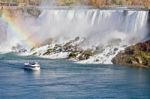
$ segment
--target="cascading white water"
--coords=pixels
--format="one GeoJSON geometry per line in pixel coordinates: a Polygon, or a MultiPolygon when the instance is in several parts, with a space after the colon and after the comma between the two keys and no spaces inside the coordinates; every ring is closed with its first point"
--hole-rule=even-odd
{"type": "Polygon", "coordinates": [[[1,20],[0,21],[0,44],[2,44],[4,40],[6,40],[7,35],[5,27],[6,28],[5,26],[7,25],[1,20]]]}
{"type": "MultiPolygon", "coordinates": [[[[85,47],[98,46],[98,45],[107,43],[109,40],[114,39],[122,39],[122,40],[127,43],[131,41],[130,40],[134,39],[135,41],[135,38],[137,42],[142,40],[146,36],[147,30],[146,28],[148,15],[148,11],[125,10],[120,10],[116,9],[112,10],[89,9],[85,9],[67,8],[63,9],[59,8],[54,8],[56,9],[42,9],[40,16],[34,19],[29,17],[25,17],[24,14],[20,14],[18,23],[20,24],[20,28],[23,27],[26,31],[27,29],[30,39],[32,39],[33,38],[39,42],[44,42],[46,39],[53,38],[53,39],[61,42],[67,40],[72,39],[78,36],[81,37],[85,38],[85,42],[82,42],[81,46],[85,47]]],[[[11,42],[11,38],[8,38],[11,31],[8,30],[9,26],[7,27],[6,23],[2,30],[6,30],[4,31],[6,32],[0,33],[0,38],[1,44],[6,41],[1,41],[5,39],[3,39],[6,35],[4,34],[7,34],[7,39],[4,40],[9,40],[9,42],[11,42]]],[[[3,25],[3,20],[0,20],[0,25],[3,25]]],[[[9,44],[10,48],[12,47],[11,44],[14,45],[13,43],[9,44]]],[[[13,38],[18,39],[17,37],[13,37],[13,38]]],[[[21,40],[19,43],[22,42],[21,40]]],[[[14,12],[16,11],[15,9],[14,12]]],[[[23,12],[26,13],[28,12],[23,12]]],[[[25,41],[27,40],[22,40],[25,41]]]]}
{"type": "Polygon", "coordinates": [[[101,42],[103,43],[108,41],[110,39],[115,38],[126,39],[126,41],[134,37],[135,38],[139,41],[140,40],[144,38],[147,32],[146,26],[147,22],[148,12],[146,11],[140,11],[120,10],[109,10],[89,9],[51,9],[49,10],[44,10],[37,20],[38,20],[41,26],[41,30],[43,30],[39,32],[43,32],[49,34],[50,37],[59,38],[73,38],[77,36],[83,37],[87,38],[87,41],[91,44],[89,45],[95,44],[93,45],[98,44],[101,42]]]}

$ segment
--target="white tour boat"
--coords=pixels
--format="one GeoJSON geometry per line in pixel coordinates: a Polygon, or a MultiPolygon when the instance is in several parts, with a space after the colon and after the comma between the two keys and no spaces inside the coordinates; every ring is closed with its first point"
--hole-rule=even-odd
{"type": "Polygon", "coordinates": [[[24,63],[24,69],[33,70],[40,70],[40,66],[38,62],[30,62],[28,63],[24,63]]]}

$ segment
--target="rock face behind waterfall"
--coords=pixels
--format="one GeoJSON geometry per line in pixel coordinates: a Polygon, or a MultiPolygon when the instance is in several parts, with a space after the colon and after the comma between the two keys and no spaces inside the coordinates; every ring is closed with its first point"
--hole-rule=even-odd
{"type": "MultiPolygon", "coordinates": [[[[150,11],[149,9],[148,18],[148,27],[150,27],[150,11]]],[[[148,28],[149,33],[148,31],[148,37],[150,37],[150,28],[148,28]]]]}
{"type": "Polygon", "coordinates": [[[150,67],[150,40],[147,41],[143,43],[139,43],[137,44],[126,48],[125,51],[121,52],[112,59],[112,62],[115,64],[121,64],[130,65],[142,67],[150,67]]]}

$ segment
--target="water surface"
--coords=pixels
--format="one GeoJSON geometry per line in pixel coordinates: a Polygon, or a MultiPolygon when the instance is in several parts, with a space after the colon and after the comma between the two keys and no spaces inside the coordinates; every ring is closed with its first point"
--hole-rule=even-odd
{"type": "Polygon", "coordinates": [[[150,99],[150,70],[148,69],[128,67],[126,66],[104,65],[86,65],[76,64],[66,60],[61,59],[59,60],[52,60],[39,58],[30,56],[31,57],[19,57],[12,53],[7,54],[1,54],[0,57],[0,99],[32,99],[30,98],[39,99],[150,99]],[[25,71],[23,68],[23,63],[30,61],[36,61],[40,62],[41,66],[41,71],[37,72],[25,71]]]}

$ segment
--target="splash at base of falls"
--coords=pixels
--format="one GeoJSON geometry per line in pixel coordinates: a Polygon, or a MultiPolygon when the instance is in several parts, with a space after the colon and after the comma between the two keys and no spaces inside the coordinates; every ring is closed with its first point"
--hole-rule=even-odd
{"type": "Polygon", "coordinates": [[[79,39],[81,38],[77,37],[73,40],[71,40],[65,43],[64,42],[60,44],[55,44],[43,46],[38,48],[32,49],[30,53],[23,53],[19,55],[35,55],[43,58],[56,59],[64,58],[67,59],[74,61],[77,63],[84,64],[112,64],[111,59],[112,61],[112,58],[125,48],[128,46],[119,39],[114,39],[110,41],[107,45],[99,46],[94,46],[91,48],[82,48],[79,46],[77,46],[85,40],[83,39],[79,39]]]}

